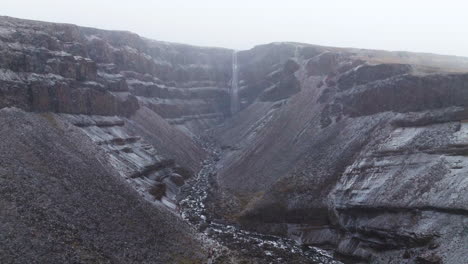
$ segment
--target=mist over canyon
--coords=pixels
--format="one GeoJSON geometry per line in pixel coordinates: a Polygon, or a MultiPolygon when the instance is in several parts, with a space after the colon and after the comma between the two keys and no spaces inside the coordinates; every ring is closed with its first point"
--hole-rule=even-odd
{"type": "Polygon", "coordinates": [[[0,263],[427,263],[468,264],[468,58],[432,54],[328,47],[302,43],[280,42],[260,45],[248,50],[202,47],[146,39],[130,32],[103,30],[72,25],[0,17],[0,263]]]}

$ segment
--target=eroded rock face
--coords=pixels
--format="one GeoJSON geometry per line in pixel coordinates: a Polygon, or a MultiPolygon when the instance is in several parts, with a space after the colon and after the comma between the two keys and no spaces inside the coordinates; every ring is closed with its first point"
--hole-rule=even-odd
{"type": "Polygon", "coordinates": [[[0,107],[17,106],[29,111],[49,111],[72,114],[117,115],[131,116],[142,106],[146,106],[172,123],[190,128],[194,131],[201,131],[223,120],[230,112],[228,91],[231,74],[231,50],[216,48],[202,48],[179,44],[172,44],[144,39],[133,33],[106,31],[61,24],[42,23],[2,17],[0,24],[1,29],[0,44],[2,93],[5,98],[0,101],[0,107]]]}
{"type": "Polygon", "coordinates": [[[376,263],[408,263],[433,261],[445,263],[459,263],[468,258],[464,249],[467,245],[466,221],[467,187],[465,164],[467,159],[465,125],[468,118],[467,104],[468,100],[467,74],[425,71],[419,67],[406,64],[410,59],[388,64],[363,60],[362,54],[336,49],[321,49],[309,56],[292,54],[304,54],[300,45],[289,44],[291,48],[276,57],[289,56],[299,62],[300,67],[295,74],[300,83],[300,92],[283,102],[255,102],[216,130],[221,145],[227,146],[217,178],[225,192],[219,196],[230,197],[233,208],[225,209],[225,214],[236,219],[246,227],[261,231],[294,237],[304,243],[334,248],[337,254],[356,261],[376,263]]]}
{"type": "Polygon", "coordinates": [[[300,90],[299,84],[293,73],[298,69],[297,64],[294,60],[294,55],[296,51],[295,47],[291,45],[279,43],[258,46],[250,50],[238,52],[239,76],[239,95],[241,104],[241,108],[245,108],[259,98],[264,101],[277,101],[286,98],[300,90]]]}
{"type": "Polygon", "coordinates": [[[79,128],[50,113],[39,114],[29,113],[13,108],[0,109],[0,135],[3,141],[0,147],[1,166],[0,171],[1,204],[0,209],[0,254],[2,262],[15,263],[123,263],[142,262],[163,263],[179,263],[186,261],[193,263],[205,263],[207,254],[200,242],[196,240],[194,231],[181,220],[164,208],[151,205],[145,201],[121,178],[104,151],[100,148],[79,128]]]}
{"type": "MultiPolygon", "coordinates": [[[[161,117],[167,109],[157,106],[160,102],[177,107],[173,118],[182,118],[189,114],[194,127],[202,129],[225,118],[220,105],[224,96],[222,65],[213,72],[210,65],[223,60],[223,49],[212,50],[180,45],[175,46],[144,40],[132,33],[103,31],[72,26],[0,17],[0,113],[2,121],[2,139],[10,141],[1,144],[0,153],[3,169],[0,173],[3,189],[1,194],[2,242],[1,259],[13,263],[39,262],[48,263],[71,263],[76,262],[115,263],[149,262],[156,263],[207,262],[207,253],[191,228],[168,209],[177,210],[175,195],[179,192],[182,180],[170,176],[176,173],[190,179],[198,171],[206,154],[190,135],[169,124],[170,118],[161,117]],[[157,55],[157,48],[164,48],[174,51],[157,55]],[[207,120],[197,108],[197,104],[206,109],[207,120]],[[166,74],[175,72],[175,67],[187,77],[166,74]],[[175,61],[176,56],[183,56],[179,63],[175,61]],[[194,73],[201,71],[207,72],[202,76],[194,73]],[[182,246],[177,240],[186,241],[182,246]],[[160,186],[157,192],[153,186],[160,186]]],[[[183,121],[180,126],[189,126],[183,121]]]]}
{"type": "Polygon", "coordinates": [[[260,100],[265,101],[277,101],[288,98],[292,95],[300,91],[300,84],[295,75],[295,72],[299,69],[299,65],[293,60],[289,60],[285,62],[282,70],[274,73],[269,76],[273,85],[265,90],[263,92],[260,96],[260,100]]]}

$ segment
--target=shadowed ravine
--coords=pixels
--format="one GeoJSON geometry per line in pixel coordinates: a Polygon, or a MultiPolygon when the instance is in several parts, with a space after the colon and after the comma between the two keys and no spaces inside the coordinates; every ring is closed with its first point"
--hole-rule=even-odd
{"type": "Polygon", "coordinates": [[[215,219],[213,215],[207,210],[206,201],[212,191],[213,185],[213,178],[216,174],[216,164],[219,159],[222,150],[206,137],[204,141],[205,150],[210,154],[210,158],[204,161],[202,168],[195,178],[188,182],[188,186],[184,188],[179,196],[180,213],[182,217],[190,223],[198,230],[218,243],[219,247],[214,247],[210,253],[212,256],[209,263],[221,263],[228,260],[232,254],[239,263],[243,259],[258,263],[310,263],[337,264],[341,262],[335,260],[331,257],[330,253],[315,247],[303,246],[296,242],[290,239],[247,231],[234,224],[229,224],[225,219],[215,219]],[[223,250],[223,246],[233,251],[232,252],[223,250]]]}

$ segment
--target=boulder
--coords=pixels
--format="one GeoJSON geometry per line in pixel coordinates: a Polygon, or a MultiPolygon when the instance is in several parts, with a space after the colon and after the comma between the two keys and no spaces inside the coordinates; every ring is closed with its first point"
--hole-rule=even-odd
{"type": "Polygon", "coordinates": [[[176,173],[172,173],[169,177],[170,181],[177,185],[177,186],[181,186],[184,185],[185,181],[184,177],[183,177],[180,175],[176,173]]]}
{"type": "Polygon", "coordinates": [[[164,195],[165,197],[166,192],[166,188],[167,189],[165,184],[160,182],[157,182],[150,188],[149,193],[155,197],[155,199],[160,200],[161,200],[164,195]]]}

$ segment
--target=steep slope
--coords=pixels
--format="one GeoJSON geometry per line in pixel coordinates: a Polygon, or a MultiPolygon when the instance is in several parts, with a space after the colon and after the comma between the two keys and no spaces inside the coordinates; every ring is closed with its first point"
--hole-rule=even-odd
{"type": "Polygon", "coordinates": [[[206,153],[188,134],[168,124],[174,120],[163,114],[168,110],[176,118],[183,119],[187,116],[192,116],[188,122],[182,121],[177,124],[203,130],[206,125],[224,118],[220,105],[228,89],[210,87],[222,82],[222,65],[214,67],[211,63],[221,63],[224,51],[230,64],[231,52],[218,49],[207,49],[145,40],[131,33],[104,31],[68,25],[38,22],[1,17],[0,24],[0,107],[2,121],[1,168],[2,233],[1,260],[10,263],[77,263],[119,263],[148,262],[153,263],[206,262],[207,254],[195,232],[175,214],[169,212],[167,207],[176,210],[175,196],[184,182],[199,170],[206,153]],[[166,107],[175,104],[175,111],[166,107]],[[200,110],[206,108],[206,116],[200,110]],[[153,53],[154,58],[144,52],[153,53]]]}
{"type": "Polygon", "coordinates": [[[60,113],[64,119],[80,128],[97,144],[108,152],[120,174],[150,199],[149,191],[155,184],[167,189],[172,197],[184,180],[193,175],[200,169],[200,163],[206,156],[201,147],[192,140],[191,136],[221,121],[230,114],[228,88],[231,69],[231,51],[217,48],[203,48],[147,40],[128,32],[106,31],[69,25],[22,20],[2,16],[0,20],[0,55],[2,59],[0,63],[0,107],[17,107],[27,111],[60,113]],[[176,187],[169,179],[177,181],[176,187]]]}
{"type": "Polygon", "coordinates": [[[3,263],[140,263],[144,262],[159,263],[206,263],[206,252],[195,238],[195,233],[184,223],[165,209],[152,206],[141,198],[120,178],[102,150],[97,147],[81,130],[56,118],[51,114],[33,114],[11,108],[5,108],[0,111],[2,145],[0,145],[1,166],[0,171],[0,213],[0,257],[3,263]]]}
{"type": "MultiPolygon", "coordinates": [[[[460,63],[450,63],[450,57],[443,63],[436,62],[430,67],[421,65],[377,63],[380,52],[374,52],[373,60],[364,61],[365,56],[352,50],[319,47],[290,43],[278,43],[259,47],[246,52],[251,59],[240,64],[240,82],[244,84],[245,110],[214,131],[225,151],[217,177],[222,190],[217,192],[219,199],[232,201],[214,208],[226,216],[252,229],[294,237],[306,244],[319,245],[336,249],[338,254],[355,260],[376,263],[401,263],[439,259],[445,263],[461,263],[468,258],[467,251],[466,215],[467,211],[466,150],[467,142],[465,121],[468,117],[468,74],[452,72],[464,71],[467,59],[456,58],[460,63]],[[270,96],[272,90],[282,91],[283,96],[270,96]],[[460,68],[446,68],[449,64],[460,68]],[[252,74],[252,67],[260,68],[252,74]]],[[[428,61],[431,55],[423,54],[408,55],[402,62],[411,62],[421,57],[428,61]]]]}

